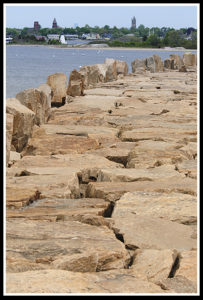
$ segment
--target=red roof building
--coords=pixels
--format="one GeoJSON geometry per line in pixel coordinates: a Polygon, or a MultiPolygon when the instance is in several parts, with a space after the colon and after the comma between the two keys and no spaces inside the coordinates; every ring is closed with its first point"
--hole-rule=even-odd
{"type": "Polygon", "coordinates": [[[54,18],[52,26],[52,28],[58,28],[57,23],[55,18],[54,18]]]}
{"type": "Polygon", "coordinates": [[[34,30],[38,31],[40,28],[40,26],[37,20],[36,22],[35,20],[34,25],[34,30]]]}

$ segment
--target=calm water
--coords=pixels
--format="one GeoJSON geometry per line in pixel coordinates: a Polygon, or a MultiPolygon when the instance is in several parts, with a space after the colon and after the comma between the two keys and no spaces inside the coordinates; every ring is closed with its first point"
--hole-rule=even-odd
{"type": "MultiPolygon", "coordinates": [[[[131,62],[137,58],[142,59],[157,53],[163,60],[169,57],[169,55],[173,53],[182,56],[185,51],[138,50],[120,50],[104,49],[106,50],[98,49],[76,49],[51,48],[44,46],[8,46],[6,48],[6,98],[15,97],[17,93],[25,89],[32,88],[37,88],[40,84],[45,83],[49,75],[57,72],[61,72],[66,74],[69,79],[70,72],[74,69],[79,70],[80,67],[86,65],[90,65],[104,62],[106,58],[111,58],[126,61],[129,67],[129,72],[131,72],[131,62]]],[[[190,51],[195,53],[197,51],[190,51]]]]}

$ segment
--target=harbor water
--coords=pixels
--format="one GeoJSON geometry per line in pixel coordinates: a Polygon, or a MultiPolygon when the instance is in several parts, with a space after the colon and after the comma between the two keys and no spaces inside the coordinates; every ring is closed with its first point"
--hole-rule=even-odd
{"type": "MultiPolygon", "coordinates": [[[[102,63],[104,62],[106,58],[111,58],[126,61],[130,72],[132,71],[131,62],[137,58],[141,59],[152,56],[154,54],[158,54],[162,60],[169,58],[170,54],[177,54],[181,56],[187,51],[184,50],[170,51],[154,49],[155,50],[148,49],[144,50],[140,49],[114,49],[110,48],[104,49],[96,48],[92,49],[82,48],[56,48],[45,46],[29,46],[7,45],[6,48],[6,92],[6,98],[15,97],[17,93],[25,89],[32,88],[37,88],[40,84],[45,83],[49,75],[58,72],[67,74],[67,81],[68,81],[70,73],[73,69],[79,70],[81,66],[102,63]]],[[[195,53],[198,51],[189,51],[195,53]]]]}

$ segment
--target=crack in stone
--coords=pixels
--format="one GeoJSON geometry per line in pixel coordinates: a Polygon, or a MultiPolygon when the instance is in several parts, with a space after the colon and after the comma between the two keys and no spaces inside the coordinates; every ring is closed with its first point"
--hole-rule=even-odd
{"type": "Polygon", "coordinates": [[[175,253],[177,254],[173,253],[175,254],[173,255],[177,255],[175,259],[169,274],[168,277],[168,278],[172,278],[174,277],[176,272],[180,266],[180,260],[181,256],[180,253],[175,253]]]}

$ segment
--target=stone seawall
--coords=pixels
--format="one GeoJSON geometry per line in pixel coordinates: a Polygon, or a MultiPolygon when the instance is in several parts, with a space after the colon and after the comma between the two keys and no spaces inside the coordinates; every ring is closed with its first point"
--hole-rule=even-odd
{"type": "Polygon", "coordinates": [[[197,84],[196,59],[188,54],[183,59],[173,56],[163,63],[157,55],[142,61],[132,61],[132,73],[130,73],[125,62],[108,59],[102,64],[82,67],[79,71],[73,70],[70,76],[68,86],[64,85],[64,77],[62,73],[50,75],[46,83],[35,89],[23,91],[14,98],[8,99],[6,134],[7,138],[6,197],[6,293],[55,294],[141,294],[196,294],[198,290],[197,205],[197,84]]]}

